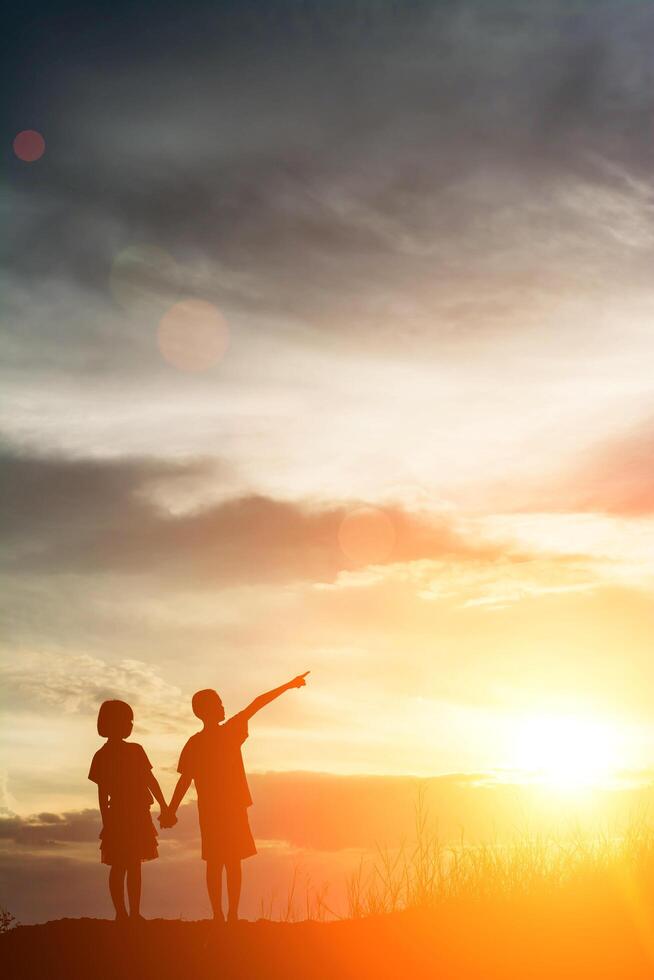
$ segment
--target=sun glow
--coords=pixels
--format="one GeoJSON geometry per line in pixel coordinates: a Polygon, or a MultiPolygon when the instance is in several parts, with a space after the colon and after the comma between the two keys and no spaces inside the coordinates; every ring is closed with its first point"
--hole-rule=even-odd
{"type": "Polygon", "coordinates": [[[536,780],[554,788],[564,790],[575,790],[599,785],[608,782],[616,775],[619,765],[619,737],[614,727],[598,719],[571,715],[548,714],[527,717],[519,726],[515,756],[517,765],[531,774],[536,780]]]}

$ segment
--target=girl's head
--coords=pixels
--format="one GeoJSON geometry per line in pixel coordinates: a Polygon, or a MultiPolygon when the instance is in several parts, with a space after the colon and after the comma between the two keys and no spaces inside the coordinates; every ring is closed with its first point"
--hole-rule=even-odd
{"type": "Polygon", "coordinates": [[[126,702],[119,700],[109,700],[103,702],[100,707],[97,722],[97,729],[100,736],[106,738],[116,738],[123,739],[128,737],[131,733],[133,725],[133,710],[126,702]]]}
{"type": "Polygon", "coordinates": [[[205,689],[194,693],[192,700],[192,708],[195,715],[205,723],[218,723],[224,720],[225,716],[225,712],[223,704],[217,692],[212,689],[205,689]]]}

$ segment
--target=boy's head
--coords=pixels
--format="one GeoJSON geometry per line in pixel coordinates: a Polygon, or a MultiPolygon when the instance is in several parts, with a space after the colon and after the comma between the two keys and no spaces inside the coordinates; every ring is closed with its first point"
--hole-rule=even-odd
{"type": "Polygon", "coordinates": [[[212,689],[203,689],[194,694],[192,700],[192,708],[195,715],[205,723],[217,723],[223,721],[225,717],[225,712],[223,704],[217,692],[212,689]]]}
{"type": "Polygon", "coordinates": [[[133,710],[126,702],[119,700],[109,700],[103,702],[99,710],[97,722],[97,729],[100,736],[106,738],[114,737],[123,739],[128,737],[131,733],[133,725],[133,710]]]}

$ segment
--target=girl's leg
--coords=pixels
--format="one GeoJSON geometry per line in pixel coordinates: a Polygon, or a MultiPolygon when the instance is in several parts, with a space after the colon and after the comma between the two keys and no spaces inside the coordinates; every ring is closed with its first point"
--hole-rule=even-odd
{"type": "Polygon", "coordinates": [[[228,893],[228,914],[227,918],[228,922],[238,921],[238,909],[240,900],[241,888],[241,863],[239,859],[226,864],[227,891],[228,893]]]}
{"type": "Polygon", "coordinates": [[[109,875],[109,888],[111,897],[116,913],[116,919],[121,920],[127,918],[127,910],[125,905],[124,884],[126,869],[120,865],[111,865],[109,875]]]}
{"type": "Polygon", "coordinates": [[[127,885],[127,891],[129,902],[129,910],[131,918],[138,918],[140,914],[141,884],[141,865],[139,861],[128,866],[126,873],[127,885]]]}
{"type": "Polygon", "coordinates": [[[213,913],[213,917],[215,921],[224,921],[222,909],[222,875],[223,867],[222,863],[210,860],[206,861],[206,880],[208,892],[213,913]]]}

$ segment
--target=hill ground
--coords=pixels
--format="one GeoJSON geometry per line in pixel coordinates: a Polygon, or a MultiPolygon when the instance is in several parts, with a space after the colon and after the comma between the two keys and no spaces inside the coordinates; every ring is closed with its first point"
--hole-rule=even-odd
{"type": "Polygon", "coordinates": [[[173,978],[238,978],[242,980],[314,980],[360,978],[478,980],[552,980],[556,978],[636,980],[654,977],[654,916],[635,912],[627,900],[601,900],[578,905],[562,900],[497,904],[455,903],[441,910],[400,912],[389,915],[333,922],[280,923],[263,920],[215,929],[211,923],[155,919],[127,929],[110,922],[91,919],[66,919],[15,928],[0,938],[0,954],[4,975],[19,980],[83,980],[173,978]]]}

